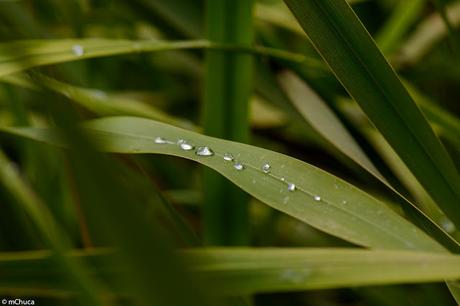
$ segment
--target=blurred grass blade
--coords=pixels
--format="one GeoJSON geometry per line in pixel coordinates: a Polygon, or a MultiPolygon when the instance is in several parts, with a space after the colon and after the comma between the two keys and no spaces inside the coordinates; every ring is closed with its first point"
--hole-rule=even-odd
{"type": "MultiPolygon", "coordinates": [[[[347,287],[430,282],[440,282],[450,279],[460,278],[460,256],[420,252],[326,248],[213,248],[182,250],[182,256],[193,272],[203,279],[205,283],[212,284],[219,295],[228,295],[233,296],[267,292],[293,291],[347,287]]],[[[0,281],[0,293],[10,291],[35,292],[39,289],[44,291],[43,295],[70,294],[72,290],[56,280],[57,269],[50,263],[48,252],[19,252],[21,253],[0,254],[0,272],[11,281],[0,281]],[[18,265],[25,269],[17,269],[18,265]],[[48,288],[47,292],[41,288],[48,288]]],[[[77,258],[83,261],[100,277],[108,280],[115,277],[122,267],[107,264],[114,255],[104,249],[74,253],[70,259],[77,258]]]]}
{"type": "Polygon", "coordinates": [[[25,74],[16,74],[7,76],[0,80],[15,85],[37,91],[40,91],[42,86],[49,90],[56,92],[74,101],[81,106],[90,111],[102,116],[119,115],[143,117],[160,121],[177,126],[196,130],[197,128],[190,122],[183,119],[175,118],[155,107],[131,98],[117,96],[101,90],[84,88],[70,85],[44,75],[34,74],[32,80],[25,74]]]}
{"type": "Polygon", "coordinates": [[[295,20],[289,12],[285,6],[277,5],[272,5],[258,2],[255,6],[255,16],[258,20],[270,23],[279,27],[284,28],[300,35],[304,36],[305,34],[302,29],[295,20]]]}
{"type": "Polygon", "coordinates": [[[171,41],[149,40],[127,40],[105,39],[63,39],[61,40],[29,40],[8,42],[0,44],[0,77],[35,67],[47,65],[92,58],[134,53],[190,49],[213,49],[242,52],[250,54],[262,54],[282,58],[286,60],[308,65],[316,65],[319,63],[313,62],[301,54],[291,53],[286,51],[256,46],[219,43],[211,43],[205,40],[171,41]]]}
{"type": "Polygon", "coordinates": [[[431,0],[431,1],[435,7],[444,23],[452,43],[456,43],[455,38],[454,27],[450,20],[448,14],[447,16],[446,4],[449,2],[445,0],[431,0]]]}
{"type": "Polygon", "coordinates": [[[456,229],[451,222],[440,210],[409,170],[380,134],[374,129],[369,129],[365,132],[372,145],[380,152],[382,157],[392,171],[409,191],[422,211],[423,211],[439,226],[448,233],[451,234],[455,233],[456,229]]]}
{"type": "Polygon", "coordinates": [[[292,102],[299,112],[316,130],[320,134],[338,149],[362,167],[380,180],[385,181],[385,179],[350,134],[345,127],[319,95],[314,92],[309,86],[293,73],[285,72],[279,78],[282,86],[292,102]]]}
{"type": "Polygon", "coordinates": [[[67,236],[60,227],[48,209],[25,183],[14,166],[0,150],[0,181],[10,193],[14,196],[32,221],[39,232],[47,248],[51,248],[54,252],[53,261],[56,266],[62,271],[59,274],[61,281],[68,280],[71,286],[78,289],[79,295],[77,301],[78,305],[104,305],[103,301],[99,297],[95,295],[95,291],[101,290],[99,284],[89,277],[87,271],[80,263],[70,261],[64,256],[64,252],[71,246],[67,236]],[[70,277],[64,277],[64,270],[70,277]]]}
{"type": "Polygon", "coordinates": [[[382,28],[380,29],[375,38],[377,44],[382,52],[387,55],[392,55],[399,47],[402,39],[421,13],[423,8],[426,3],[426,0],[405,0],[401,1],[398,1],[391,15],[382,28]]]}
{"type": "Polygon", "coordinates": [[[376,46],[366,30],[352,10],[344,0],[285,0],[315,46],[341,82],[351,95],[360,105],[364,111],[434,200],[457,226],[460,226],[460,177],[450,157],[415,104],[394,72],[376,46]]]}
{"type": "Polygon", "coordinates": [[[185,1],[181,0],[171,0],[167,1],[161,0],[133,0],[129,5],[139,5],[141,10],[149,10],[155,12],[155,17],[164,21],[172,26],[176,30],[189,37],[198,38],[203,36],[203,33],[201,21],[203,18],[201,5],[204,1],[196,0],[189,0],[185,1]]]}
{"type": "Polygon", "coordinates": [[[207,301],[199,289],[198,283],[191,280],[180,260],[174,255],[172,242],[158,224],[153,221],[149,209],[152,203],[151,188],[144,178],[125,165],[104,154],[94,150],[94,139],[76,125],[75,115],[66,104],[50,100],[49,105],[55,124],[58,135],[67,141],[69,147],[67,151],[69,164],[81,202],[82,212],[87,218],[91,236],[95,238],[95,245],[109,245],[119,250],[116,261],[124,265],[123,275],[113,281],[127,290],[131,299],[137,304],[144,305],[207,305],[207,301]]]}
{"type": "MultiPolygon", "coordinates": [[[[46,250],[38,251],[8,252],[0,253],[0,273],[2,276],[0,279],[0,294],[5,295],[10,295],[42,297],[58,297],[67,298],[79,292],[67,281],[63,281],[62,276],[63,271],[61,267],[57,265],[50,251],[46,250]]],[[[120,269],[113,264],[113,252],[108,249],[97,248],[80,251],[71,251],[65,255],[66,260],[75,264],[78,262],[83,263],[96,277],[106,280],[114,279],[115,270],[120,273],[120,269]]],[[[93,294],[103,294],[99,288],[93,288],[93,294]]],[[[120,291],[115,294],[122,294],[120,291]]],[[[112,292],[104,292],[107,293],[112,294],[112,292]]]]}
{"type": "MultiPolygon", "coordinates": [[[[206,54],[206,68],[203,104],[203,129],[205,134],[216,137],[243,142],[249,142],[249,121],[248,117],[249,101],[252,90],[252,59],[251,55],[217,50],[209,50],[206,54]]],[[[204,201],[204,231],[205,239],[209,244],[220,245],[243,245],[249,242],[248,224],[248,199],[247,195],[214,172],[205,168],[203,173],[204,201]]],[[[248,47],[252,45],[253,39],[252,8],[253,0],[207,0],[207,37],[210,41],[218,43],[236,44],[248,47]]]]}
{"type": "MultiPolygon", "coordinates": [[[[182,157],[196,161],[215,170],[261,201],[273,207],[328,233],[357,244],[369,247],[391,249],[415,249],[429,251],[444,252],[443,248],[423,232],[402,218],[385,205],[347,183],[315,167],[285,155],[247,145],[209,137],[146,119],[125,117],[115,117],[92,121],[86,125],[86,130],[97,140],[101,150],[110,152],[135,154],[144,153],[157,153],[182,157]],[[175,142],[182,138],[195,147],[206,146],[214,151],[214,155],[207,157],[198,155],[192,150],[184,150],[175,142]],[[225,153],[230,153],[237,160],[233,162],[222,159],[225,153]],[[270,164],[270,174],[263,173],[262,166],[266,163],[270,164]],[[239,162],[243,167],[243,171],[234,168],[239,162]],[[293,192],[291,187],[295,184],[293,192]]],[[[56,136],[51,130],[31,128],[1,128],[6,132],[56,145],[65,145],[64,141],[56,136]]]]}
{"type": "Polygon", "coordinates": [[[370,285],[377,285],[426,282],[453,280],[460,277],[460,255],[443,255],[419,252],[345,249],[311,249],[216,249],[187,251],[186,254],[194,270],[210,283],[214,284],[226,294],[242,294],[266,292],[318,289],[370,285]]]}
{"type": "MultiPolygon", "coordinates": [[[[398,55],[397,62],[399,64],[415,64],[421,60],[436,44],[447,36],[448,30],[445,23],[439,15],[436,13],[429,16],[419,24],[403,45],[398,55]]],[[[455,2],[445,7],[446,14],[453,27],[457,28],[460,23],[460,2],[455,2]]]]}
{"type": "Polygon", "coordinates": [[[405,81],[405,86],[414,98],[423,111],[426,116],[434,127],[437,128],[437,131],[440,136],[448,141],[457,148],[460,153],[460,119],[453,114],[444,109],[440,106],[436,104],[428,98],[414,86],[405,81]]]}
{"type": "Polygon", "coordinates": [[[147,41],[114,40],[108,39],[64,39],[62,40],[47,40],[15,41],[0,44],[0,76],[6,75],[38,66],[60,63],[90,58],[123,54],[189,48],[202,48],[208,44],[204,41],[161,42],[157,40],[147,41]]]}

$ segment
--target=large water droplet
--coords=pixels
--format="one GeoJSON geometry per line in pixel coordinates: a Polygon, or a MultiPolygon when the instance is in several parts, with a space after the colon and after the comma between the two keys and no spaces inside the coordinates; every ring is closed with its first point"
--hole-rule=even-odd
{"type": "Polygon", "coordinates": [[[270,164],[266,163],[262,166],[262,169],[264,173],[269,173],[271,168],[270,164]]]}
{"type": "Polygon", "coordinates": [[[184,142],[180,144],[180,148],[185,151],[189,151],[194,149],[194,146],[186,142],[184,142]]]}
{"type": "Polygon", "coordinates": [[[85,51],[84,50],[83,46],[79,45],[74,45],[73,47],[72,45],[72,50],[75,55],[78,56],[83,56],[85,51]]]}
{"type": "Polygon", "coordinates": [[[296,185],[293,183],[288,183],[288,188],[287,186],[288,191],[291,191],[292,192],[296,190],[296,185]]]}
{"type": "Polygon", "coordinates": [[[233,161],[234,159],[233,155],[229,153],[225,153],[223,156],[223,159],[227,161],[233,161]]]}
{"type": "Polygon", "coordinates": [[[240,171],[244,169],[244,165],[238,162],[237,161],[234,165],[234,167],[235,169],[240,171]]]}
{"type": "Polygon", "coordinates": [[[161,137],[156,137],[154,140],[155,143],[158,144],[165,144],[169,142],[165,139],[161,137]]]}
{"type": "Polygon", "coordinates": [[[316,195],[313,197],[315,201],[321,201],[321,197],[318,195],[316,195]]]}
{"type": "Polygon", "coordinates": [[[214,155],[214,153],[211,148],[210,148],[206,146],[201,146],[203,147],[198,147],[196,151],[196,155],[202,156],[205,157],[209,157],[214,155]]]}
{"type": "Polygon", "coordinates": [[[456,229],[455,225],[451,220],[444,216],[439,220],[439,222],[441,227],[448,233],[452,233],[456,231],[456,229]]]}

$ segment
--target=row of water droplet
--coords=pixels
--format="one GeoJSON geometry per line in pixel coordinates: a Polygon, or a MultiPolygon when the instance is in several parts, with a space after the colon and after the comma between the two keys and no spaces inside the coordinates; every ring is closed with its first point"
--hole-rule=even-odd
{"type": "MultiPolygon", "coordinates": [[[[226,162],[233,162],[233,166],[236,170],[240,171],[244,170],[246,166],[250,167],[256,170],[261,171],[266,174],[277,180],[287,184],[287,190],[294,193],[297,189],[310,196],[312,196],[315,201],[322,201],[321,197],[319,195],[315,195],[305,190],[298,188],[293,182],[288,182],[282,177],[278,177],[271,173],[271,165],[268,163],[264,163],[261,168],[253,167],[248,164],[244,164],[236,160],[231,153],[224,153],[223,155],[216,153],[210,148],[207,146],[200,146],[196,148],[186,141],[181,139],[175,142],[157,136],[154,141],[158,144],[171,144],[178,145],[182,150],[187,151],[195,150],[195,154],[199,156],[208,157],[215,155],[222,157],[226,162]]],[[[451,233],[456,231],[455,225],[448,218],[444,217],[439,220],[439,224],[446,232],[451,233]]],[[[84,56],[85,50],[83,46],[77,44],[72,46],[72,52],[79,57],[84,56]]],[[[341,204],[347,204],[347,200],[343,200],[341,204]]],[[[338,189],[338,186],[334,184],[334,188],[338,189]]]]}
{"type": "MultiPolygon", "coordinates": [[[[288,191],[291,192],[298,190],[312,197],[316,201],[322,201],[321,196],[313,194],[307,191],[302,189],[297,186],[292,182],[287,181],[284,177],[279,177],[270,172],[272,167],[267,161],[260,167],[255,167],[249,164],[236,160],[232,154],[228,152],[222,154],[214,151],[210,147],[206,146],[198,146],[196,147],[185,140],[181,139],[174,141],[168,140],[162,137],[156,137],[153,141],[157,144],[177,145],[181,149],[185,151],[194,151],[195,154],[202,157],[207,157],[216,156],[221,157],[224,161],[233,163],[233,168],[238,171],[243,171],[247,167],[262,172],[267,175],[285,184],[288,191]]],[[[343,200],[342,204],[346,204],[347,202],[343,200]]]]}

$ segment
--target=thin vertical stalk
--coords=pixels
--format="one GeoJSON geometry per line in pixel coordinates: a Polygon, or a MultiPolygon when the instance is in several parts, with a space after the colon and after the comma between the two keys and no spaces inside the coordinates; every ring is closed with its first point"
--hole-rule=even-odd
{"type": "MultiPolygon", "coordinates": [[[[251,82],[252,76],[252,55],[222,50],[209,50],[206,54],[206,71],[204,91],[204,132],[208,135],[246,143],[249,138],[248,103],[252,88],[251,82]]],[[[233,245],[246,244],[248,240],[248,228],[247,195],[217,174],[208,170],[204,170],[203,180],[204,186],[204,232],[205,240],[208,244],[223,245],[233,245]]],[[[252,14],[253,0],[207,0],[207,37],[211,42],[232,43],[247,46],[252,44],[253,37],[252,14]]]]}

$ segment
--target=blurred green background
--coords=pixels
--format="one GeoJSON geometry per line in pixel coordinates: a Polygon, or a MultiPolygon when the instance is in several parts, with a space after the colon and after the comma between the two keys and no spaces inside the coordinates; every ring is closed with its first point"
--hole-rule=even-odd
{"type": "MultiPolygon", "coordinates": [[[[460,236],[455,227],[428,197],[412,176],[394,159],[395,155],[324,63],[282,1],[218,0],[129,0],[0,0],[0,71],[10,69],[8,61],[15,60],[30,69],[19,74],[2,74],[0,86],[0,123],[2,127],[13,126],[56,127],[71,149],[62,149],[5,134],[0,134],[0,251],[0,297],[34,299],[36,305],[325,305],[456,305],[445,284],[406,285],[267,293],[221,299],[211,284],[197,280],[177,252],[178,248],[194,246],[315,247],[356,247],[350,243],[323,232],[261,203],[214,171],[187,160],[169,156],[149,154],[103,154],[95,151],[96,141],[77,128],[79,122],[106,116],[128,115],[154,119],[211,136],[250,144],[286,154],[318,167],[359,187],[401,213],[397,196],[339,147],[327,128],[332,123],[315,119],[323,106],[338,120],[369,161],[393,187],[424,210],[430,217],[457,240],[460,236]],[[59,46],[40,45],[47,40],[91,38],[142,41],[198,41],[192,48],[168,46],[165,51],[149,52],[130,43],[130,47],[102,46],[100,55],[82,59],[91,47],[70,41],[72,52],[68,59],[57,60],[59,46]],[[317,99],[321,105],[299,106],[298,99],[317,99]],[[288,87],[297,80],[309,88],[308,92],[288,87]],[[217,44],[213,46],[198,43],[204,38],[217,44]],[[29,45],[20,45],[19,40],[34,41],[29,45]],[[40,52],[40,56],[30,55],[29,51],[40,52]],[[73,254],[70,259],[65,255],[70,249],[73,254]]],[[[407,87],[440,137],[456,166],[460,165],[459,105],[460,91],[460,58],[457,27],[460,23],[460,3],[456,1],[386,0],[362,0],[349,3],[407,87]]]]}

